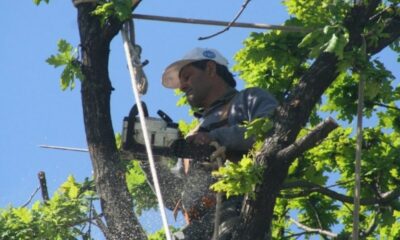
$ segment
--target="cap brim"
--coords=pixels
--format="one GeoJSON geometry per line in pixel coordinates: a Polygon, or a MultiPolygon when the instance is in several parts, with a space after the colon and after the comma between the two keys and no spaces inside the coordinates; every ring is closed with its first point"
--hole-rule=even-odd
{"type": "Polygon", "coordinates": [[[179,88],[180,85],[179,74],[182,68],[188,64],[193,62],[197,60],[188,59],[190,60],[183,60],[177,61],[169,65],[165,70],[162,76],[162,84],[164,87],[174,89],[179,88]]]}

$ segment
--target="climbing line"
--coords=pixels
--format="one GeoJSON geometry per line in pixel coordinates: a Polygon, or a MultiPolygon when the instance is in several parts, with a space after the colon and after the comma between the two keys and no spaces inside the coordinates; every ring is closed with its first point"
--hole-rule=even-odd
{"type": "MultiPolygon", "coordinates": [[[[363,116],[364,100],[365,78],[365,71],[361,67],[358,69],[360,76],[358,88],[358,95],[357,118],[357,131],[356,142],[355,165],[355,174],[354,200],[353,221],[353,225],[352,240],[359,240],[359,220],[361,185],[361,158],[362,152],[363,130],[363,116]]],[[[361,49],[362,47],[361,53],[364,59],[362,60],[367,60],[366,51],[366,41],[364,36],[362,36],[362,44],[361,49]]]]}
{"type": "Polygon", "coordinates": [[[137,104],[139,115],[141,127],[145,143],[147,155],[149,160],[151,173],[154,185],[156,195],[158,202],[160,212],[167,240],[173,240],[170,232],[165,210],[164,203],[161,192],[157,174],[155,166],[154,158],[151,146],[150,139],[148,135],[147,126],[146,126],[144,113],[139,94],[139,91],[137,87],[138,70],[137,67],[142,63],[131,61],[139,56],[135,48],[129,40],[129,31],[133,31],[132,24],[125,23],[122,28],[121,33],[123,40],[123,44],[130,74],[132,87],[134,94],[135,100],[137,104]],[[136,57],[131,54],[137,54],[136,57]]]}

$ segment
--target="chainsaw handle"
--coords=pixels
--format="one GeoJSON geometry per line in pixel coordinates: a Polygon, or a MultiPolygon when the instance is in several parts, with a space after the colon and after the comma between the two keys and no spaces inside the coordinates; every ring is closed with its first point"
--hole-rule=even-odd
{"type": "MultiPolygon", "coordinates": [[[[138,113],[138,109],[137,104],[134,104],[129,113],[128,118],[131,119],[135,120],[135,119],[139,112],[138,113]]],[[[149,116],[147,106],[145,103],[146,102],[141,101],[142,106],[145,118],[149,116]]]]}
{"type": "Polygon", "coordinates": [[[189,143],[184,139],[178,139],[173,142],[170,147],[173,155],[177,157],[184,158],[189,158],[202,161],[210,161],[210,157],[213,152],[215,151],[215,147],[214,147],[210,145],[198,145],[193,143],[189,143]]]}

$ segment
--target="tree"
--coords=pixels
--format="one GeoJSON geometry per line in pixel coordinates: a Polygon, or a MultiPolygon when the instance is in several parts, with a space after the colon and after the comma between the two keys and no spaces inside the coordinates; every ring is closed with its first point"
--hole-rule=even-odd
{"type": "MultiPolygon", "coordinates": [[[[351,167],[353,152],[349,143],[353,140],[338,141],[342,135],[350,136],[339,129],[332,137],[338,148],[328,154],[324,155],[332,142],[326,143],[304,154],[304,151],[316,145],[324,136],[312,139],[316,131],[312,131],[302,139],[296,141],[303,128],[309,124],[312,128],[319,120],[317,110],[335,111],[339,113],[339,118],[351,120],[355,114],[357,84],[359,71],[366,72],[371,85],[367,87],[367,103],[363,113],[368,117],[375,111],[381,111],[378,115],[385,119],[387,124],[378,125],[378,129],[372,129],[366,132],[365,141],[368,135],[377,137],[383,134],[379,127],[394,127],[394,131],[385,137],[394,138],[399,137],[394,119],[399,117],[398,109],[387,112],[374,108],[377,104],[394,106],[398,98],[398,89],[391,86],[392,76],[377,59],[371,60],[372,56],[391,44],[398,45],[400,29],[399,25],[398,2],[368,1],[365,5],[353,6],[346,1],[284,1],[293,17],[287,24],[307,27],[313,31],[306,35],[278,32],[254,35],[246,42],[245,47],[237,56],[238,64],[236,69],[242,72],[242,77],[248,81],[249,85],[260,85],[272,90],[282,102],[275,113],[273,120],[274,125],[256,159],[256,163],[265,167],[263,182],[256,187],[254,199],[248,199],[242,213],[242,221],[233,239],[265,239],[271,236],[279,238],[285,236],[283,223],[289,209],[293,208],[301,210],[300,218],[316,229],[326,229],[337,223],[337,217],[343,216],[343,212],[337,211],[335,200],[343,201],[342,195],[327,194],[329,189],[320,186],[327,183],[323,172],[341,172],[343,180],[349,182],[353,174],[351,167]],[[306,196],[297,202],[298,206],[290,206],[285,189],[303,189],[298,196],[306,196]],[[281,229],[275,227],[273,234],[269,228],[274,219],[274,207],[280,215],[274,220],[283,225],[281,229]],[[370,60],[365,61],[360,53],[364,51],[370,60]],[[290,186],[296,180],[307,180],[304,185],[300,182],[290,186]],[[321,97],[326,92],[327,101],[321,101],[321,97]],[[367,42],[363,46],[362,38],[367,42]],[[329,213],[321,212],[321,208],[329,213]],[[277,197],[282,194],[282,198],[277,197]]],[[[363,214],[368,218],[373,218],[369,211],[378,212],[391,207],[392,222],[398,213],[393,213],[393,205],[397,205],[398,189],[390,181],[396,181],[397,175],[388,176],[382,181],[384,171],[378,163],[372,167],[365,163],[367,170],[363,174],[364,183],[373,183],[375,191],[363,193],[363,197],[375,196],[373,203],[366,204],[363,214]],[[377,210],[372,204],[378,204],[377,210]]],[[[373,146],[373,150],[365,155],[373,158],[386,156],[373,146]]],[[[351,227],[348,216],[344,216],[345,228],[342,233],[346,235],[351,227]]],[[[390,165],[391,171],[397,171],[397,165],[390,165]]],[[[342,186],[351,195],[351,187],[342,186]]],[[[365,236],[374,232],[365,230],[365,236]]],[[[361,225],[366,226],[368,221],[364,220],[361,225]]],[[[396,144],[384,149],[396,148],[396,144]]],[[[394,161],[389,157],[387,163],[394,161]]],[[[328,126],[327,122],[319,126],[328,126]]],[[[376,226],[372,224],[373,231],[376,226]]]]}
{"type": "MultiPolygon", "coordinates": [[[[398,158],[399,110],[395,105],[399,98],[399,87],[392,87],[393,78],[390,72],[373,56],[391,44],[393,49],[399,53],[400,19],[398,1],[369,0],[363,5],[352,6],[348,1],[314,1],[286,0],[285,4],[293,16],[285,24],[304,27],[304,33],[288,33],[276,31],[260,34],[253,34],[246,40],[244,49],[237,54],[237,69],[249,85],[265,87],[276,95],[281,103],[273,116],[273,126],[267,133],[254,163],[263,168],[262,181],[256,185],[253,198],[248,198],[242,211],[240,227],[234,230],[232,239],[262,239],[290,237],[290,231],[286,219],[290,210],[300,209],[299,226],[307,231],[303,234],[318,233],[323,235],[328,233],[333,225],[340,223],[344,226],[341,236],[348,236],[351,225],[348,215],[352,213],[345,205],[339,206],[337,202],[350,203],[352,192],[350,184],[353,175],[352,164],[354,142],[348,130],[339,129],[332,133],[324,143],[318,145],[336,126],[330,121],[321,121],[319,115],[321,110],[338,113],[339,118],[351,121],[355,114],[357,83],[361,72],[367,75],[365,115],[369,117],[375,114],[381,118],[377,127],[367,130],[364,136],[365,153],[366,159],[362,182],[372,187],[362,193],[362,236],[374,236],[378,230],[385,236],[395,238],[399,236],[400,226],[396,221],[399,217],[397,184],[399,180],[398,158]],[[342,174],[339,180],[346,194],[338,193],[324,186],[327,181],[325,173],[338,173],[342,174]],[[384,132],[381,128],[391,128],[390,133],[384,132]],[[305,128],[315,128],[308,133],[305,128]],[[378,156],[384,163],[377,161],[378,156]]],[[[112,89],[107,69],[110,43],[136,5],[129,0],[111,1],[73,1],[77,9],[81,46],[82,61],[71,59],[65,63],[69,68],[65,75],[66,86],[70,86],[74,77],[82,78],[82,100],[87,140],[92,161],[96,188],[107,225],[106,235],[108,239],[146,239],[134,213],[131,197],[126,186],[125,170],[120,161],[111,124],[109,100],[112,89]]]]}

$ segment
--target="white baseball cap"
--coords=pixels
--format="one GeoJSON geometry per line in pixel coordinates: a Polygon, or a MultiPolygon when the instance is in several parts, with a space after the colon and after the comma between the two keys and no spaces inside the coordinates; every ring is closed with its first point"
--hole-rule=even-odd
{"type": "Polygon", "coordinates": [[[167,67],[164,71],[162,78],[162,83],[166,88],[170,88],[174,89],[179,88],[180,84],[179,78],[179,74],[182,68],[190,63],[202,60],[211,60],[215,62],[224,66],[228,67],[228,63],[227,59],[220,54],[217,50],[209,48],[201,48],[197,47],[190,51],[180,60],[174,62],[167,67]]]}

